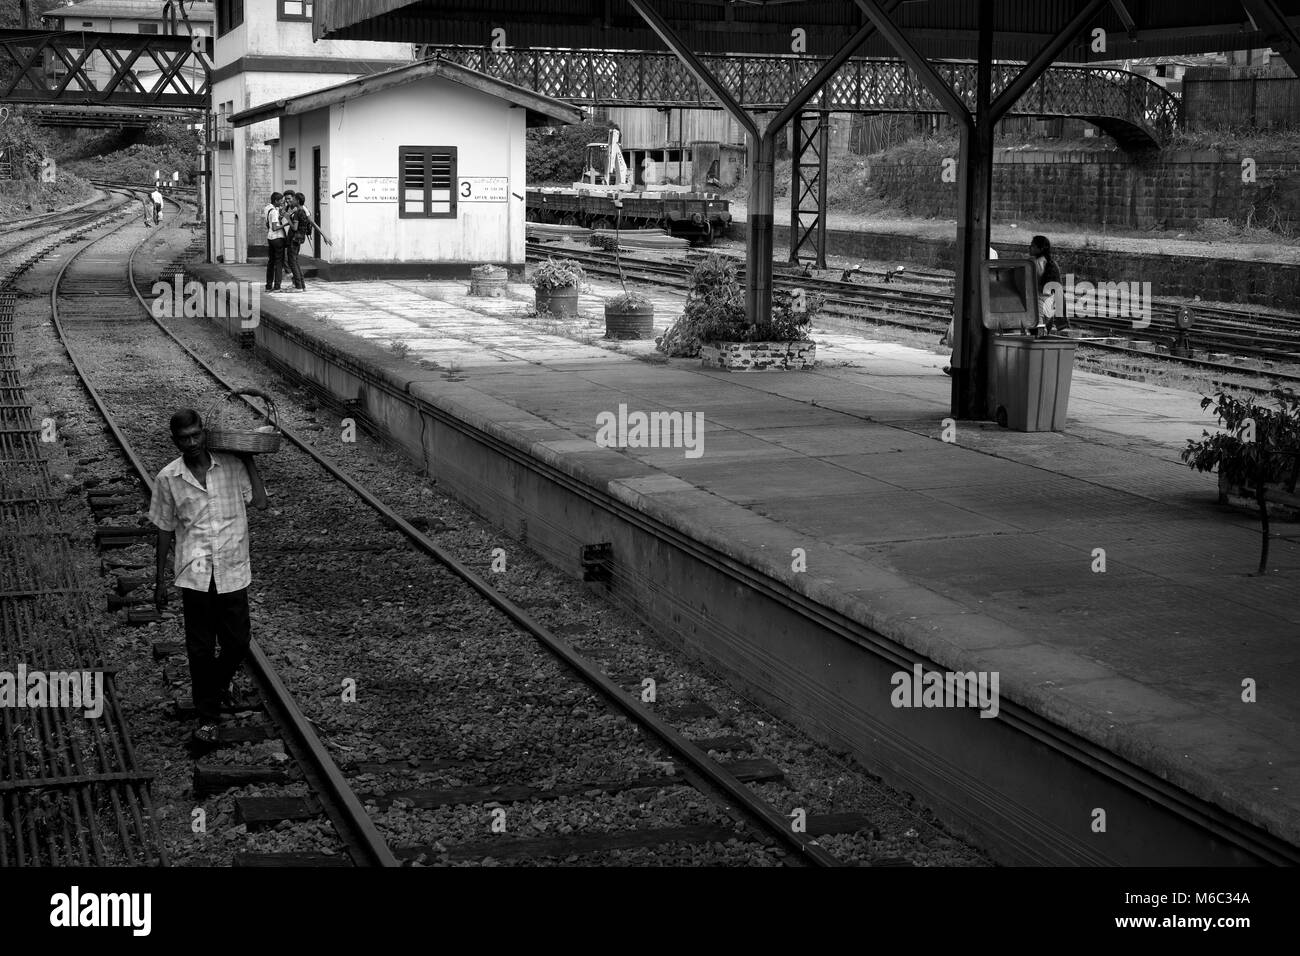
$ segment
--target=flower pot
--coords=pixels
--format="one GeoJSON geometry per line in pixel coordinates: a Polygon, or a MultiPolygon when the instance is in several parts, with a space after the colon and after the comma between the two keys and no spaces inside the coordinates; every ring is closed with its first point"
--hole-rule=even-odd
{"type": "Polygon", "coordinates": [[[648,339],[653,335],[654,305],[648,305],[644,307],[615,310],[607,303],[605,307],[606,339],[648,339]]]}
{"type": "Polygon", "coordinates": [[[804,341],[748,342],[705,342],[701,348],[701,362],[703,367],[745,371],[762,370],[792,370],[811,369],[816,363],[816,342],[809,340],[804,341]]]}
{"type": "Polygon", "coordinates": [[[470,295],[477,297],[501,297],[506,294],[507,272],[504,268],[489,266],[475,267],[471,272],[470,295]]]}
{"type": "Polygon", "coordinates": [[[572,285],[548,289],[537,289],[535,296],[536,308],[537,312],[549,312],[555,315],[573,318],[578,316],[578,288],[572,285]]]}

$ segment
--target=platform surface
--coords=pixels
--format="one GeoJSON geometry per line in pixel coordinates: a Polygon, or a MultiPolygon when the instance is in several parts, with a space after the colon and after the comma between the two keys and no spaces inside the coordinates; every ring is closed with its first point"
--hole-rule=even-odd
{"type": "MultiPolygon", "coordinates": [[[[271,315],[305,317],[383,347],[396,338],[408,343],[411,370],[452,370],[456,403],[517,409],[520,428],[541,427],[551,440],[535,443],[539,456],[593,460],[600,412],[673,410],[704,413],[703,453],[689,458],[683,448],[627,448],[616,452],[645,470],[610,482],[611,490],[652,513],[671,514],[710,543],[781,575],[793,543],[809,554],[800,588],[842,609],[851,601],[875,630],[951,670],[997,670],[1002,695],[1300,846],[1300,524],[1275,522],[1269,576],[1254,576],[1261,541],[1256,517],[1216,505],[1216,478],[1192,471],[1177,458],[1185,440],[1215,426],[1195,394],[1076,371],[1065,432],[1023,434],[980,423],[957,423],[954,443],[939,440],[951,394],[942,354],[840,334],[817,333],[818,365],[813,371],[738,373],[701,369],[698,360],[652,361],[652,343],[602,343],[601,301],[618,287],[598,282],[581,300],[590,339],[580,323],[562,330],[527,318],[532,288],[511,283],[507,299],[468,298],[466,282],[404,280],[313,284],[307,293],[266,296],[263,306],[271,315]],[[1243,681],[1256,682],[1256,702],[1243,702],[1243,681]],[[1105,572],[1095,572],[1096,549],[1105,549],[1105,572]]],[[[681,311],[682,297],[666,291],[654,296],[659,331],[681,311]]],[[[261,265],[223,267],[232,277],[259,281],[261,265]]]]}

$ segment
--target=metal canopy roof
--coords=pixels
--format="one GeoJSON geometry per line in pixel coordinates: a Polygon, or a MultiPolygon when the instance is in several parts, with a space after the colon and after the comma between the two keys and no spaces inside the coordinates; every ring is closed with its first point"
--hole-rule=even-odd
{"type": "Polygon", "coordinates": [[[473,70],[441,60],[427,60],[362,77],[320,90],[259,105],[231,116],[231,125],[241,127],[283,116],[302,114],[362,96],[432,78],[444,79],[505,100],[527,110],[527,126],[542,126],[554,123],[578,123],[583,117],[582,111],[560,100],[534,92],[473,70]]]}
{"type": "MultiPolygon", "coordinates": [[[[487,46],[495,28],[504,29],[506,46],[656,50],[665,47],[625,0],[448,0],[316,0],[314,37],[487,46]]],[[[1115,0],[1096,16],[1094,25],[1107,31],[1106,51],[1091,51],[1087,32],[1060,54],[1058,63],[1281,46],[1286,42],[1246,12],[1273,5],[1295,26],[1300,26],[1300,0],[1115,0]]],[[[805,29],[808,55],[830,55],[865,19],[853,0],[697,0],[690,2],[665,1],[654,5],[686,43],[698,53],[791,53],[791,30],[805,29]]],[[[926,0],[904,3],[892,17],[923,54],[932,57],[976,57],[977,4],[969,0],[926,0]]],[[[1029,60],[1081,7],[1084,0],[996,0],[995,58],[1029,60]]],[[[894,51],[879,33],[861,46],[859,56],[894,56],[894,51]]]]}

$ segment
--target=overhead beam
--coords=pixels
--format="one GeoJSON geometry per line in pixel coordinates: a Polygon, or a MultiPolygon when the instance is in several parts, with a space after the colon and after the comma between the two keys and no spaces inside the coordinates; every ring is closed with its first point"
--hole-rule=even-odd
{"type": "Polygon", "coordinates": [[[1275,0],[1241,0],[1243,8],[1267,36],[1276,37],[1278,42],[1271,43],[1296,75],[1300,77],[1300,33],[1281,11],[1275,0]]]}
{"type": "Polygon", "coordinates": [[[1052,63],[1060,53],[1096,15],[1108,0],[1089,0],[1085,5],[1056,36],[1051,39],[1043,48],[1020,72],[1015,78],[998,96],[990,107],[990,114],[994,122],[1000,120],[1052,63]]]}
{"type": "Polygon", "coordinates": [[[1111,5],[1117,15],[1122,23],[1130,40],[1136,40],[1136,23],[1128,10],[1124,0],[1111,0],[1111,5]]]}

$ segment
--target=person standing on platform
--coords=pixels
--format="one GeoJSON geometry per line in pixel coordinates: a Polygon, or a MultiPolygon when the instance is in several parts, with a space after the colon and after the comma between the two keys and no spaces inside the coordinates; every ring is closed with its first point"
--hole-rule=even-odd
{"type": "Polygon", "coordinates": [[[1042,235],[1034,235],[1030,245],[1030,256],[1033,258],[1038,279],[1038,286],[1040,310],[1039,335],[1054,331],[1063,331],[1069,328],[1069,319],[1064,315],[1056,316],[1056,297],[1043,291],[1049,283],[1061,284],[1061,274],[1053,257],[1050,241],[1042,235]]]}
{"type": "Polygon", "coordinates": [[[332,241],[320,226],[306,210],[306,195],[298,191],[295,195],[300,215],[298,220],[299,226],[302,230],[302,238],[304,242],[312,239],[313,229],[327,245],[332,247],[332,241]]]}
{"type": "Polygon", "coordinates": [[[657,184],[658,180],[657,165],[648,153],[642,163],[642,176],[643,184],[647,187],[657,184]]]}
{"type": "Polygon", "coordinates": [[[298,260],[298,253],[302,240],[298,230],[299,225],[296,195],[292,192],[285,192],[284,203],[281,210],[282,220],[286,230],[285,259],[286,270],[289,274],[292,282],[292,288],[286,291],[299,292],[304,291],[301,271],[298,260]]]}
{"type": "MultiPolygon", "coordinates": [[[[949,325],[945,336],[941,339],[940,344],[947,344],[952,351],[955,338],[955,313],[950,319],[949,325]]],[[[943,374],[951,376],[952,373],[951,365],[955,351],[950,353],[950,363],[943,368],[943,374]]],[[[996,260],[1000,257],[994,248],[990,246],[988,250],[988,258],[991,260],[996,260]]]]}
{"type": "Polygon", "coordinates": [[[268,252],[268,260],[266,274],[266,292],[280,292],[285,261],[286,233],[280,208],[284,195],[278,191],[271,194],[270,201],[263,211],[265,225],[267,230],[268,252]]]}
{"type": "MultiPolygon", "coordinates": [[[[194,409],[182,409],[171,416],[170,429],[173,442],[182,454],[158,472],[148,517],[157,528],[155,606],[160,610],[167,605],[167,593],[164,575],[167,555],[175,540],[174,574],[182,599],[193,703],[199,719],[191,739],[200,746],[216,744],[222,704],[233,705],[231,683],[249,649],[250,625],[247,590],[251,581],[246,503],[263,510],[268,504],[264,486],[252,456],[208,451],[202,419],[194,409]]],[[[245,394],[264,395],[258,390],[246,390],[245,394]]]]}

